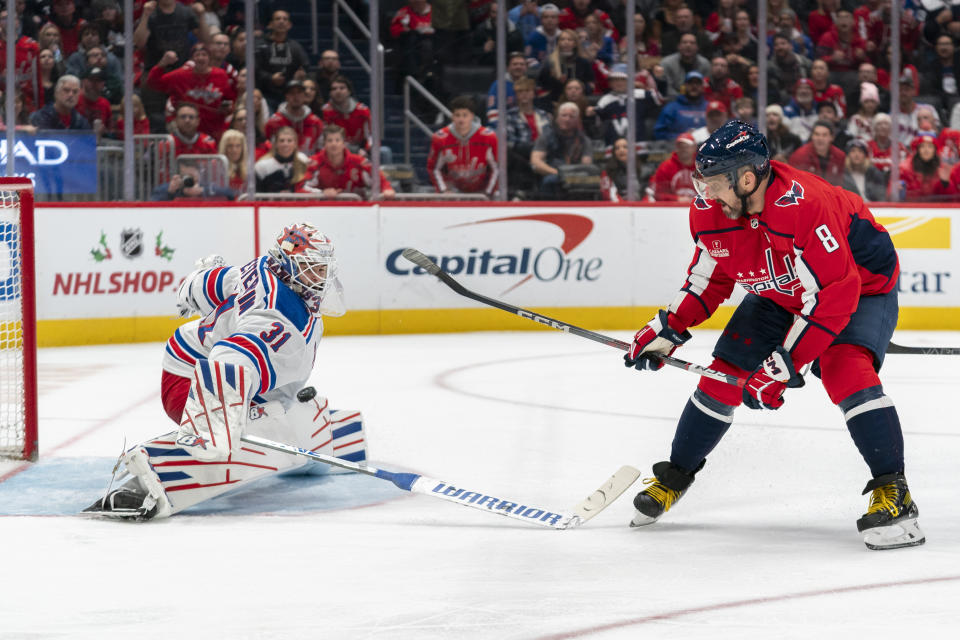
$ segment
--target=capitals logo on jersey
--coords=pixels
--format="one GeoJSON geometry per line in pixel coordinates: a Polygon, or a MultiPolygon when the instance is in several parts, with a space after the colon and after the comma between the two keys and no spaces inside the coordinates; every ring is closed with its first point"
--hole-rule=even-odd
{"type": "Polygon", "coordinates": [[[756,294],[760,295],[769,289],[788,296],[793,296],[795,291],[801,287],[801,283],[794,266],[789,255],[783,255],[783,262],[785,269],[784,273],[777,274],[772,248],[767,248],[764,253],[767,267],[749,271],[745,274],[741,272],[737,272],[737,280],[742,286],[756,294]]]}
{"type": "Polygon", "coordinates": [[[776,200],[775,206],[786,207],[800,204],[799,200],[804,199],[804,189],[802,185],[794,179],[790,189],[776,200]]]}
{"type": "Polygon", "coordinates": [[[713,207],[702,197],[698,195],[694,198],[693,203],[696,209],[701,210],[709,210],[713,207]]]}

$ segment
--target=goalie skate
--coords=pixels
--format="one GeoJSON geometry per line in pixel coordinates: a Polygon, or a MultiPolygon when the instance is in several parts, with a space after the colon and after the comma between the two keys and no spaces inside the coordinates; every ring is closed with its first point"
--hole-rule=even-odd
{"type": "Polygon", "coordinates": [[[156,514],[158,509],[157,501],[153,499],[145,492],[132,484],[112,491],[96,502],[83,510],[81,514],[113,518],[127,518],[137,520],[149,520],[156,514]]]}

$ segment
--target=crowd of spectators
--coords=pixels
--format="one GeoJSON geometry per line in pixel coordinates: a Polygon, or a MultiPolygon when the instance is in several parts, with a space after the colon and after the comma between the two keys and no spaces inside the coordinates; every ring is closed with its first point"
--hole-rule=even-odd
{"type": "MultiPolygon", "coordinates": [[[[874,200],[960,200],[960,0],[904,0],[901,11],[900,68],[891,70],[890,0],[767,0],[767,24],[758,25],[755,0],[636,0],[637,15],[628,17],[624,0],[507,0],[507,74],[463,96],[447,89],[458,65],[494,68],[496,55],[496,0],[381,0],[389,67],[396,91],[411,76],[450,108],[452,123],[421,100],[415,108],[435,129],[424,168],[435,192],[494,195],[500,184],[498,154],[507,154],[509,196],[514,199],[626,198],[628,154],[637,153],[638,197],[653,201],[691,200],[693,159],[697,145],[730,118],[756,122],[758,94],[764,95],[766,131],[773,156],[874,200]],[[627,20],[635,26],[635,112],[628,113],[627,20]],[[760,37],[768,45],[767,85],[759,87],[760,37]],[[507,129],[506,149],[499,149],[494,127],[502,116],[507,129]],[[900,112],[890,113],[891,83],[899,88],[900,112]],[[891,183],[894,148],[899,149],[898,182],[891,183]],[[583,192],[584,175],[593,180],[593,193],[583,192]],[[630,120],[635,124],[636,140],[627,141],[630,120]],[[507,104],[496,104],[501,81],[507,104]]],[[[122,140],[124,98],[133,103],[134,135],[170,134],[174,154],[220,154],[227,159],[229,185],[223,190],[190,186],[197,164],[180,161],[154,192],[154,198],[230,197],[246,188],[248,155],[254,155],[257,192],[312,192],[316,197],[367,196],[372,180],[371,114],[333,49],[312,57],[291,37],[292,17],[275,2],[261,2],[255,41],[255,75],[246,76],[243,3],[236,0],[133,0],[133,42],[125,42],[120,0],[17,0],[15,58],[16,128],[28,134],[41,130],[91,130],[101,141],[122,140]],[[256,140],[246,140],[246,91],[253,91],[256,140]],[[123,58],[133,52],[134,95],[124,96],[123,58]]],[[[396,189],[381,172],[382,197],[394,197],[396,189]]]]}
{"type": "MultiPolygon", "coordinates": [[[[600,176],[597,197],[617,201],[625,199],[627,155],[636,149],[640,198],[655,201],[685,201],[693,198],[692,171],[696,146],[730,118],[756,122],[758,95],[763,90],[766,129],[774,158],[815,173],[870,200],[960,200],[960,50],[960,1],[904,0],[901,11],[900,68],[891,70],[891,0],[767,0],[767,24],[757,25],[757,3],[743,0],[637,0],[634,20],[636,52],[635,113],[627,114],[626,5],[625,0],[508,1],[508,72],[487,90],[485,108],[470,107],[476,126],[456,122],[433,135],[428,165],[436,191],[490,193],[498,150],[482,124],[494,129],[503,107],[497,104],[498,82],[506,84],[507,160],[510,196],[516,199],[584,197],[565,176],[586,173],[600,176]],[[760,38],[767,39],[767,87],[758,87],[760,38]],[[900,112],[890,113],[890,83],[899,87],[900,112]],[[898,182],[890,183],[894,144],[899,148],[898,182]],[[635,145],[626,140],[629,118],[637,125],[635,145]],[[443,180],[443,172],[490,179],[443,180]]],[[[412,76],[438,96],[444,96],[445,62],[462,60],[493,65],[495,1],[408,0],[395,11],[389,30],[401,74],[412,76]]],[[[449,104],[464,108],[466,96],[458,96],[449,104]]]]}
{"type": "MultiPolygon", "coordinates": [[[[331,198],[343,191],[365,197],[370,187],[371,111],[353,95],[353,81],[341,72],[339,54],[334,50],[323,51],[314,65],[302,45],[288,37],[292,24],[288,11],[268,8],[277,3],[261,2],[263,28],[255,33],[254,101],[256,141],[246,141],[246,74],[243,2],[216,0],[183,3],[176,0],[133,0],[134,41],[125,42],[120,0],[17,0],[16,5],[15,79],[16,129],[30,135],[38,131],[87,130],[96,135],[99,146],[124,139],[124,55],[133,53],[133,135],[153,135],[169,141],[156,147],[172,154],[174,173],[158,171],[159,183],[149,196],[158,200],[201,197],[231,199],[246,189],[248,153],[255,155],[256,190],[266,192],[314,192],[331,198]],[[205,185],[203,164],[195,159],[178,160],[184,155],[223,155],[227,161],[229,185],[205,185]],[[336,182],[336,186],[319,185],[316,174],[336,182]],[[342,142],[338,152],[333,138],[342,142]]],[[[6,57],[0,57],[0,89],[6,92],[6,57]]],[[[6,9],[0,12],[0,39],[6,47],[6,9]]],[[[393,193],[385,176],[381,189],[385,197],[393,193]]]]}

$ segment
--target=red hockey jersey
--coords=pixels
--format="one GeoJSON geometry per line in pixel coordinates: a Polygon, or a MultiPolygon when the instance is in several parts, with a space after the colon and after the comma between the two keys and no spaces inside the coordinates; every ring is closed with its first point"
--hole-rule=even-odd
{"type": "Polygon", "coordinates": [[[285,101],[272,116],[265,123],[265,134],[268,140],[272,140],[275,134],[281,127],[288,126],[297,131],[300,150],[309,156],[317,152],[322,146],[321,138],[324,125],[323,121],[316,115],[312,113],[308,107],[304,107],[306,114],[298,118],[290,114],[287,108],[285,101]]]}
{"type": "Polygon", "coordinates": [[[426,10],[423,14],[419,14],[414,11],[408,6],[404,6],[399,9],[391,21],[389,29],[392,38],[397,38],[409,31],[416,31],[423,28],[432,27],[432,7],[427,3],[426,10]]]}
{"type": "Polygon", "coordinates": [[[369,151],[371,146],[371,113],[369,107],[351,98],[349,104],[353,107],[347,112],[340,111],[329,102],[325,103],[321,109],[321,116],[324,124],[340,126],[345,132],[345,142],[359,149],[369,151]]]}
{"type": "Polygon", "coordinates": [[[466,193],[484,193],[491,195],[496,188],[498,179],[497,148],[496,134],[492,130],[475,123],[464,138],[458,137],[450,125],[433,134],[430,150],[427,161],[427,169],[431,179],[438,192],[454,191],[466,193]]]}
{"type": "Polygon", "coordinates": [[[690,206],[690,230],[696,246],[687,277],[677,298],[670,304],[671,326],[680,331],[705,321],[730,294],[738,283],[752,294],[766,297],[797,316],[783,343],[797,368],[816,359],[845,327],[861,296],[884,294],[895,288],[899,274],[898,256],[887,231],[877,223],[862,199],[813,175],[772,160],[772,179],[766,190],[763,212],[731,220],[724,216],[719,204],[697,197],[690,206]]]}
{"type": "MultiPolygon", "coordinates": [[[[35,111],[43,105],[42,88],[39,84],[35,70],[39,48],[38,43],[30,37],[22,36],[15,42],[14,67],[15,74],[14,82],[17,89],[23,97],[25,108],[29,111],[35,111]]],[[[0,60],[0,89],[4,89],[6,82],[6,45],[5,50],[0,60]]]]}
{"type": "MultiPolygon", "coordinates": [[[[354,193],[363,197],[367,197],[367,191],[372,184],[372,165],[370,161],[362,156],[345,150],[342,164],[338,167],[334,167],[327,158],[325,151],[322,150],[311,158],[310,169],[310,176],[305,187],[316,190],[322,190],[328,188],[338,189],[342,192],[354,193]]],[[[380,177],[380,186],[381,192],[393,188],[381,170],[380,177]]]]}
{"type": "Polygon", "coordinates": [[[152,68],[148,75],[148,84],[154,89],[168,94],[175,108],[180,102],[188,102],[197,106],[200,113],[199,130],[218,140],[228,126],[226,120],[227,112],[224,101],[233,101],[236,97],[234,86],[226,72],[219,68],[211,68],[207,75],[196,74],[193,67],[184,67],[168,72],[158,65],[152,68]]]}
{"type": "Polygon", "coordinates": [[[210,136],[204,133],[198,131],[191,139],[185,139],[175,132],[172,135],[174,140],[175,156],[179,156],[183,154],[218,154],[217,142],[210,136]]]}
{"type": "Polygon", "coordinates": [[[673,152],[669,158],[660,164],[651,180],[654,191],[654,201],[679,201],[688,202],[697,196],[693,181],[693,174],[695,170],[695,164],[685,165],[680,162],[677,152],[673,152]]]}

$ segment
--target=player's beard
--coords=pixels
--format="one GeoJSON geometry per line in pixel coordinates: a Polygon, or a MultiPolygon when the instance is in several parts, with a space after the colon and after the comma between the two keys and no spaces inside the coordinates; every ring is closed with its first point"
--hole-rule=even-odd
{"type": "Polygon", "coordinates": [[[724,216],[731,220],[738,220],[742,215],[742,204],[738,198],[733,205],[721,200],[716,201],[721,205],[721,207],[724,216]]]}

